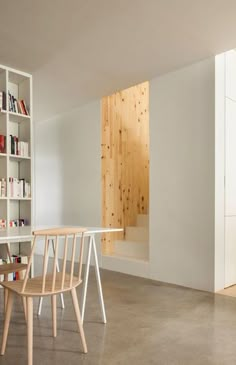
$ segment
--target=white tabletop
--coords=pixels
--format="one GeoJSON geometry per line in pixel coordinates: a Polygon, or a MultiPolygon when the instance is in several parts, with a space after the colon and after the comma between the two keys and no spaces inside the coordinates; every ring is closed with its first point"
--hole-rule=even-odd
{"type": "MultiPolygon", "coordinates": [[[[2,230],[0,230],[0,245],[1,243],[12,242],[20,242],[29,241],[32,239],[33,235],[32,236],[32,231],[42,229],[52,228],[67,227],[76,227],[74,226],[45,226],[35,227],[28,226],[24,227],[20,227],[14,228],[13,227],[2,230]]],[[[85,234],[86,236],[90,236],[94,234],[108,233],[122,231],[124,230],[121,228],[116,228],[94,227],[87,227],[86,226],[87,230],[85,234]]]]}

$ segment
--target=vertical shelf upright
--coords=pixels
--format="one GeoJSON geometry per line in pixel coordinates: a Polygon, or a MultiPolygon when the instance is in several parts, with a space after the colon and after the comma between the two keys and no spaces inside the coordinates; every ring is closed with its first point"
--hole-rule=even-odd
{"type": "MultiPolygon", "coordinates": [[[[6,149],[5,153],[0,153],[0,179],[4,178],[7,182],[7,190],[5,198],[0,196],[0,219],[5,219],[7,228],[14,229],[16,225],[22,225],[29,226],[33,225],[33,177],[32,150],[33,122],[32,118],[33,114],[32,101],[32,77],[30,74],[0,65],[0,91],[6,93],[6,110],[0,109],[0,134],[6,136],[6,149]],[[12,181],[16,181],[21,182],[21,189],[13,187],[12,181]],[[24,106],[27,108],[26,114],[24,106]],[[13,102],[14,108],[11,107],[13,102]],[[27,182],[27,190],[25,187],[27,182]]],[[[25,254],[29,252],[30,246],[28,242],[22,245],[12,244],[13,247],[12,252],[16,254],[20,254],[19,250],[23,247],[25,254]]]]}
{"type": "MultiPolygon", "coordinates": [[[[5,179],[7,185],[7,152],[6,147],[5,145],[5,150],[0,152],[0,180],[5,179]]],[[[6,195],[2,197],[1,195],[0,200],[0,219],[2,219],[7,222],[8,212],[8,204],[7,193],[6,195]]],[[[0,66],[0,91],[4,92],[6,96],[7,90],[7,69],[2,66],[0,66]]],[[[3,110],[0,114],[0,135],[6,136],[4,137],[7,138],[7,114],[6,110],[3,110]]]]}

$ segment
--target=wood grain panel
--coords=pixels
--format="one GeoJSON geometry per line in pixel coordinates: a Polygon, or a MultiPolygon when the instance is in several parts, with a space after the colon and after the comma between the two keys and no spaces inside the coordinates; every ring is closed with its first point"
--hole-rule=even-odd
{"type": "MultiPolygon", "coordinates": [[[[135,225],[137,214],[141,213],[148,214],[149,204],[149,83],[145,82],[102,99],[102,197],[102,208],[103,226],[123,227],[135,225]]],[[[122,233],[112,233],[104,235],[102,239],[103,253],[108,254],[112,253],[112,240],[124,238],[122,233]]]]}

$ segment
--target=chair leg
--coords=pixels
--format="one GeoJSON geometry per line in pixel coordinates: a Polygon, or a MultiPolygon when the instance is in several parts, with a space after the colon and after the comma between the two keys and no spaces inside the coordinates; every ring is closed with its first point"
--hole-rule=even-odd
{"type": "Polygon", "coordinates": [[[27,297],[27,328],[28,346],[28,365],[32,365],[33,363],[33,298],[31,297],[27,297]]]}
{"type": "Polygon", "coordinates": [[[7,289],[4,290],[8,291],[8,295],[7,307],[5,317],[3,335],[2,342],[1,355],[4,355],[5,353],[6,346],[8,334],[10,320],[12,311],[13,299],[13,292],[7,289]]]}
{"type": "Polygon", "coordinates": [[[27,308],[26,297],[23,296],[22,299],[23,306],[25,318],[25,319],[27,323],[27,308]]]}
{"type": "Polygon", "coordinates": [[[57,297],[56,295],[52,295],[51,298],[51,302],[52,316],[53,332],[53,337],[56,337],[57,335],[57,310],[56,301],[57,297]]]}
{"type": "Polygon", "coordinates": [[[76,316],[78,326],[81,337],[81,339],[83,347],[84,353],[87,353],[87,347],[84,332],[82,324],[80,311],[78,301],[76,290],[74,287],[71,291],[72,299],[76,316]]]}

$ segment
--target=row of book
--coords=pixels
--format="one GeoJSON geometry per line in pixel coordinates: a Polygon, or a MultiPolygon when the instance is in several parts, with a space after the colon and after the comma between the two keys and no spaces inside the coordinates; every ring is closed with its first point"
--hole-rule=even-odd
{"type": "Polygon", "coordinates": [[[7,195],[7,185],[5,177],[4,179],[3,177],[0,181],[0,197],[6,197],[7,195]]]}
{"type": "Polygon", "coordinates": [[[15,220],[10,220],[9,225],[9,227],[24,227],[26,222],[25,219],[17,219],[15,220]]]}
{"type": "Polygon", "coordinates": [[[6,153],[6,136],[1,134],[0,135],[0,153],[6,153]]]}
{"type": "MultiPolygon", "coordinates": [[[[29,112],[28,108],[27,108],[25,100],[21,99],[21,100],[16,98],[9,92],[8,91],[9,110],[11,112],[13,112],[26,115],[30,115],[29,112]]],[[[6,95],[5,91],[0,91],[0,110],[5,110],[5,112],[7,108],[6,105],[6,95]]]]}
{"type": "MultiPolygon", "coordinates": [[[[10,220],[9,225],[9,227],[25,227],[23,226],[27,225],[27,221],[24,219],[17,219],[15,220],[10,220]]],[[[7,226],[6,219],[0,219],[0,230],[2,229],[6,229],[7,226]]]]}
{"type": "Polygon", "coordinates": [[[8,92],[9,106],[9,111],[12,112],[18,113],[26,115],[29,115],[29,113],[28,109],[24,100],[20,100],[15,98],[10,92],[8,92]]]}
{"type": "MultiPolygon", "coordinates": [[[[19,280],[24,280],[25,270],[23,270],[19,272],[15,272],[8,274],[8,281],[19,280]]],[[[12,263],[19,263],[28,264],[28,256],[24,255],[12,255],[11,260],[12,263]]],[[[0,265],[8,263],[10,263],[10,262],[9,258],[5,259],[4,258],[0,258],[0,265]]],[[[0,281],[3,281],[4,279],[4,278],[1,274],[0,276],[0,281]]]]}
{"type": "MultiPolygon", "coordinates": [[[[9,177],[9,193],[10,193],[9,197],[12,198],[30,198],[31,196],[31,186],[29,182],[28,182],[24,179],[18,179],[13,177],[9,177]]],[[[0,179],[0,197],[7,197],[7,183],[5,178],[0,179]]]]}
{"type": "MultiPolygon", "coordinates": [[[[14,155],[18,155],[24,157],[29,157],[29,144],[28,142],[20,141],[19,140],[17,136],[10,135],[9,144],[10,144],[9,149],[10,147],[10,153],[14,155]]],[[[0,135],[0,153],[6,153],[6,136],[1,134],[0,135]]]]}
{"type": "Polygon", "coordinates": [[[11,198],[30,198],[31,196],[31,187],[29,182],[28,182],[24,179],[18,179],[13,177],[9,177],[9,193],[11,198]]]}
{"type": "Polygon", "coordinates": [[[12,155],[17,155],[23,157],[29,157],[29,143],[27,142],[19,141],[18,137],[16,136],[10,135],[10,151],[12,155]]]}

